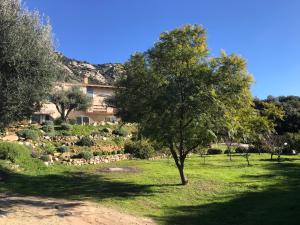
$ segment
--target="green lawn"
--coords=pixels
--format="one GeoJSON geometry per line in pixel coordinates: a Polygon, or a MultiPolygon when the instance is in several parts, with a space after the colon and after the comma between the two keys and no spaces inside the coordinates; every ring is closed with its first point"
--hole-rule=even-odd
{"type": "Polygon", "coordinates": [[[4,176],[5,181],[0,183],[0,192],[8,192],[34,196],[39,196],[59,198],[91,200],[108,206],[112,206],[121,210],[132,214],[150,217],[160,224],[166,224],[235,225],[279,225],[300,224],[300,156],[284,156],[282,162],[270,161],[268,154],[251,154],[251,160],[252,166],[246,166],[246,160],[241,156],[234,156],[231,163],[226,155],[208,156],[204,166],[202,157],[194,156],[188,158],[186,164],[186,172],[191,182],[186,186],[179,185],[179,175],[171,159],[148,161],[141,160],[133,161],[124,161],[112,164],[107,164],[99,166],[68,167],[61,165],[56,165],[39,171],[15,172],[8,172],[4,167],[4,162],[0,162],[0,176],[4,176]],[[125,166],[136,167],[140,171],[133,173],[105,173],[100,171],[102,167],[111,167],[114,166],[125,166]]]}

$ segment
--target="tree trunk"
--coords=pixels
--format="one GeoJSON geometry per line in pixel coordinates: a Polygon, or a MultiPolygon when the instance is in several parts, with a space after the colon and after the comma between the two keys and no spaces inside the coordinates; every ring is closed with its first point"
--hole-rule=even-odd
{"type": "Polygon", "coordinates": [[[271,160],[273,160],[273,153],[271,153],[271,160]]]}
{"type": "Polygon", "coordinates": [[[188,183],[188,179],[185,174],[184,171],[184,166],[180,165],[176,167],[178,168],[181,180],[181,184],[183,185],[187,185],[188,183]]]}

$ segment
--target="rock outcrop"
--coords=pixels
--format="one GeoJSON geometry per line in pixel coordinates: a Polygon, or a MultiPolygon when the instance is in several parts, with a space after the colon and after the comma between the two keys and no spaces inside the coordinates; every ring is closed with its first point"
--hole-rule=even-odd
{"type": "Polygon", "coordinates": [[[85,61],[80,61],[73,59],[68,58],[62,54],[58,53],[59,58],[63,65],[64,73],[59,79],[68,82],[75,83],[82,82],[83,75],[89,76],[89,83],[94,84],[98,84],[113,85],[120,75],[124,72],[124,68],[123,64],[117,63],[95,64],[91,64],[85,61]]]}

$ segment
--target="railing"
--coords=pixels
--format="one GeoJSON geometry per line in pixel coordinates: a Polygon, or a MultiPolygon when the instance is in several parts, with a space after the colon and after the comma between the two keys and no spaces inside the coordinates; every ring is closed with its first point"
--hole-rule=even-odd
{"type": "Polygon", "coordinates": [[[103,105],[93,105],[92,107],[87,110],[87,112],[92,113],[102,112],[103,113],[115,113],[116,111],[116,109],[114,108],[103,105]]]}

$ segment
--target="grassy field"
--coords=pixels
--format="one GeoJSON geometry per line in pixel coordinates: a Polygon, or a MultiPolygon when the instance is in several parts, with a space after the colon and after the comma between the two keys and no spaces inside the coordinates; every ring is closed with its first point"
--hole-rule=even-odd
{"type": "Polygon", "coordinates": [[[270,161],[268,154],[251,154],[251,160],[252,166],[246,166],[246,160],[241,156],[235,155],[231,163],[225,155],[207,156],[205,165],[202,158],[196,155],[188,158],[186,164],[186,172],[191,182],[186,186],[179,185],[179,175],[171,159],[148,161],[141,160],[133,161],[125,161],[104,165],[76,167],[57,165],[36,171],[16,172],[7,171],[5,163],[0,161],[0,176],[4,177],[5,181],[0,182],[0,192],[7,192],[35,196],[72,199],[89,200],[113,207],[132,214],[150,217],[160,224],[189,224],[212,225],[278,225],[300,224],[300,156],[284,156],[282,162],[270,161]],[[135,167],[137,171],[130,173],[107,173],[100,171],[105,167],[135,167]]]}

